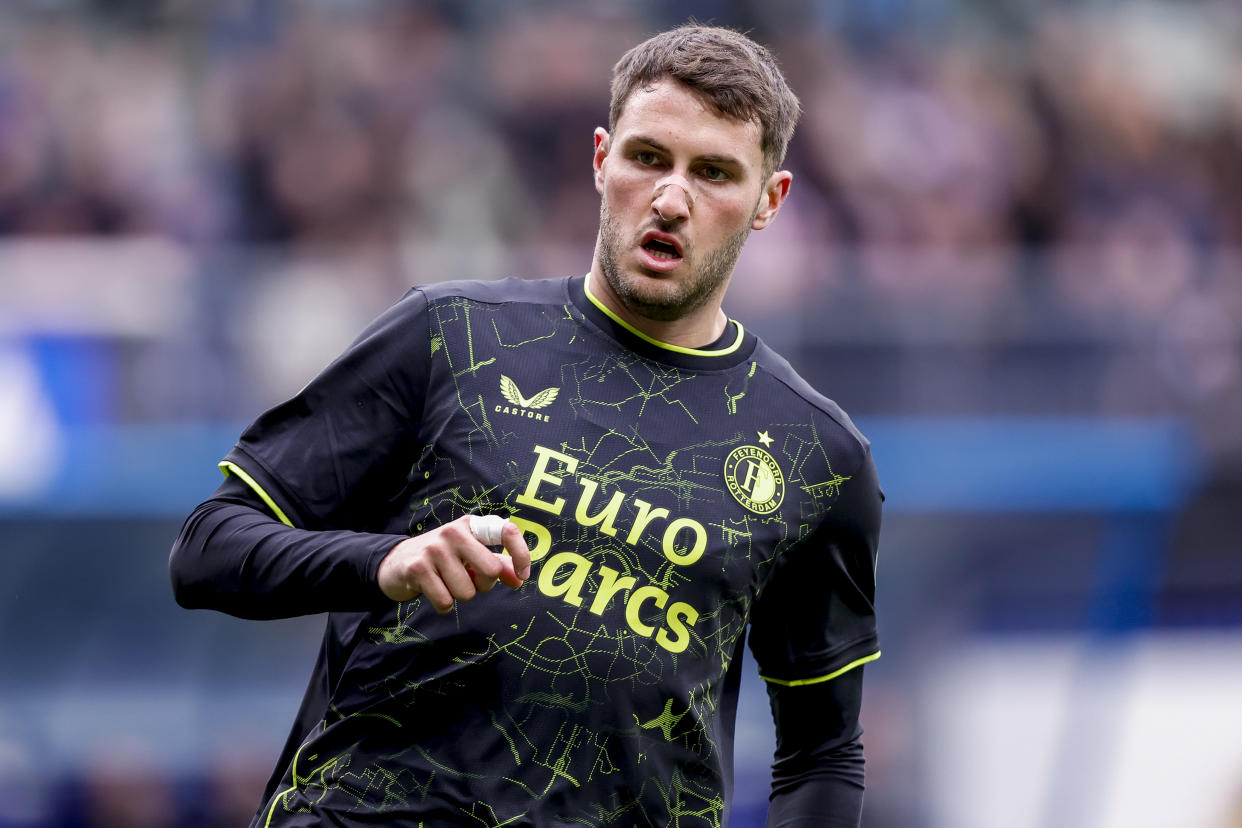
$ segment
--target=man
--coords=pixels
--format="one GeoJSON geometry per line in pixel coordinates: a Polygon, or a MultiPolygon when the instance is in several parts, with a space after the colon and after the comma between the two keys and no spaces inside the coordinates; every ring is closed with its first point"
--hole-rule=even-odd
{"type": "Polygon", "coordinates": [[[594,178],[602,200],[600,230],[589,274],[561,280],[446,283],[411,291],[296,397],[256,420],[223,462],[226,482],[188,518],[171,556],[177,601],[255,619],[330,612],[316,671],[254,825],[723,826],[729,816],[733,724],[744,634],[768,683],[778,737],[769,825],[857,826],[864,787],[858,713],[864,663],[879,656],[872,600],[881,496],[867,443],[836,405],[814,392],[782,359],[720,311],[725,290],[746,235],[775,219],[793,178],[779,169],[800,107],[767,50],[729,29],[686,26],[657,36],[626,53],[614,70],[609,128],[594,132],[594,178]]]}

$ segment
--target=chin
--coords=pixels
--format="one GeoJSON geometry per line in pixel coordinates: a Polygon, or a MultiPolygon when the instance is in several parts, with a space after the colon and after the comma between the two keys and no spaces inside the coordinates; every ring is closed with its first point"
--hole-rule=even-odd
{"type": "Polygon", "coordinates": [[[635,312],[646,318],[656,321],[671,321],[683,317],[694,309],[694,304],[683,289],[671,281],[671,277],[666,274],[650,275],[623,277],[619,290],[615,290],[621,300],[635,312]]]}
{"type": "Polygon", "coordinates": [[[678,304],[662,304],[654,302],[637,302],[632,305],[634,311],[643,317],[652,321],[667,322],[679,319],[686,315],[687,310],[678,304]]]}

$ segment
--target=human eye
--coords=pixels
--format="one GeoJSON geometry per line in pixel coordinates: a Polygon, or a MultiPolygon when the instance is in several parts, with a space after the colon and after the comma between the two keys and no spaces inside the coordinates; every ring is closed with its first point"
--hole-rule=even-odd
{"type": "Polygon", "coordinates": [[[710,181],[723,181],[727,180],[731,177],[728,172],[722,168],[714,165],[708,165],[699,170],[702,176],[710,181]]]}
{"type": "Polygon", "coordinates": [[[653,166],[657,164],[659,160],[657,154],[649,150],[639,150],[634,153],[634,157],[637,162],[644,166],[653,166]]]}

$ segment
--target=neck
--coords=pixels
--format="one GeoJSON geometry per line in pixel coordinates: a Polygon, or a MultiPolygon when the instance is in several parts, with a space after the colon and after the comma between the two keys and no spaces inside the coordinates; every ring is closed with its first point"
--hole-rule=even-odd
{"type": "Polygon", "coordinates": [[[724,332],[729,323],[728,317],[723,312],[719,298],[715,298],[689,314],[670,320],[654,320],[636,313],[621,301],[601,273],[596,261],[587,275],[586,291],[589,298],[624,325],[659,344],[664,344],[689,349],[699,349],[717,340],[724,332]]]}

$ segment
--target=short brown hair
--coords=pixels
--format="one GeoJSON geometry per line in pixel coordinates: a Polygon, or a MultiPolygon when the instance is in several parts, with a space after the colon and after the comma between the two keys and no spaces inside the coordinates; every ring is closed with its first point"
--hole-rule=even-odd
{"type": "Polygon", "coordinates": [[[724,115],[746,121],[754,120],[760,125],[765,177],[776,170],[783,160],[802,108],[770,51],[745,35],[731,29],[689,23],[657,35],[630,49],[614,66],[611,87],[609,129],[614,130],[628,100],[636,88],[649,86],[666,77],[679,81],[701,95],[724,115]]]}

